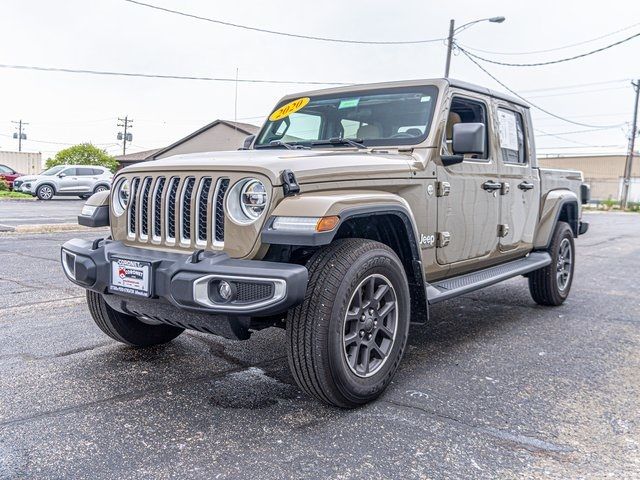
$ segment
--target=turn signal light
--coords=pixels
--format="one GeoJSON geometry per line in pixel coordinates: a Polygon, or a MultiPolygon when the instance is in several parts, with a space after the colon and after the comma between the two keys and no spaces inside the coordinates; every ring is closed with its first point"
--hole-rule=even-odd
{"type": "Polygon", "coordinates": [[[324,232],[333,230],[337,226],[339,222],[339,216],[328,216],[326,217],[321,217],[318,221],[316,225],[316,231],[320,232],[324,232]]]}

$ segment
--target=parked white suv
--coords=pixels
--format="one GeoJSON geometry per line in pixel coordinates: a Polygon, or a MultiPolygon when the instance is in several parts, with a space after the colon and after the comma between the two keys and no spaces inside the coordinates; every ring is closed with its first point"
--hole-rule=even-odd
{"type": "Polygon", "coordinates": [[[41,200],[49,200],[55,195],[76,195],[83,198],[98,192],[110,189],[113,174],[106,167],[86,165],[59,165],[51,168],[37,175],[31,175],[19,177],[14,181],[14,190],[37,196],[41,200]]]}

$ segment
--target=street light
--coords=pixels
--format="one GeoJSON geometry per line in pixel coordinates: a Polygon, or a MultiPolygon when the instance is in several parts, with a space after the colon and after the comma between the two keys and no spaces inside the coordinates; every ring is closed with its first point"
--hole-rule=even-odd
{"type": "Polygon", "coordinates": [[[447,43],[448,48],[447,53],[445,71],[445,78],[449,77],[451,58],[452,51],[454,40],[454,35],[475,24],[480,22],[487,21],[493,23],[501,23],[505,21],[505,16],[496,16],[487,18],[475,20],[467,23],[459,27],[455,28],[455,20],[453,19],[450,20],[450,25],[449,34],[448,38],[447,43]]]}

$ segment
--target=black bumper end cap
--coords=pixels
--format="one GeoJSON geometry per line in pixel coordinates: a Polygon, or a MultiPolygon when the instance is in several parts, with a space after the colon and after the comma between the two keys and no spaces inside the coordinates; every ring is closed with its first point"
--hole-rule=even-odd
{"type": "Polygon", "coordinates": [[[97,207],[91,216],[85,215],[78,215],[78,224],[82,226],[95,228],[109,226],[109,207],[105,205],[97,207]]]}

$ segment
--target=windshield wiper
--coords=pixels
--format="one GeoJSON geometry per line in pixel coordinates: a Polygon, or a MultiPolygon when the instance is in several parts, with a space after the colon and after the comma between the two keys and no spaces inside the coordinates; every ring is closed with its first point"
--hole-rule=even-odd
{"type": "Polygon", "coordinates": [[[267,144],[257,145],[253,148],[257,148],[280,147],[284,147],[289,150],[302,149],[307,149],[311,148],[303,145],[285,142],[280,140],[272,140],[267,144]]]}
{"type": "Polygon", "coordinates": [[[311,142],[311,146],[320,145],[349,145],[355,147],[359,149],[366,149],[367,147],[362,143],[364,139],[357,138],[353,139],[334,137],[327,140],[323,140],[311,142]]]}

